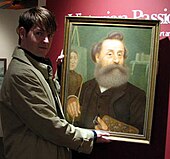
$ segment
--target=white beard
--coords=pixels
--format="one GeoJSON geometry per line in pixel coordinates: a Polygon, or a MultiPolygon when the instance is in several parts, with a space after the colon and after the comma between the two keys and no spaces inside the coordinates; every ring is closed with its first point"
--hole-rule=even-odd
{"type": "Polygon", "coordinates": [[[128,68],[129,67],[121,65],[115,64],[109,65],[104,67],[100,64],[96,64],[94,72],[94,76],[96,79],[100,87],[101,86],[106,88],[117,87],[118,87],[126,83],[127,83],[129,77],[128,68]]]}

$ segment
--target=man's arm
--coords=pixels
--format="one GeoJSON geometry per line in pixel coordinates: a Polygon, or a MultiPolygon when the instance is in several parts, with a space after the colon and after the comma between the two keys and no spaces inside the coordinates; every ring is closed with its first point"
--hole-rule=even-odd
{"type": "MultiPolygon", "coordinates": [[[[67,122],[66,120],[58,117],[56,112],[54,103],[49,99],[47,92],[44,88],[42,84],[39,80],[34,73],[27,70],[22,72],[18,75],[13,76],[11,79],[11,96],[13,104],[11,108],[19,117],[28,128],[35,134],[57,145],[68,147],[77,151],[85,153],[90,153],[93,147],[94,138],[94,134],[92,130],[83,129],[75,127],[67,122]]],[[[103,133],[97,132],[98,136],[96,137],[103,139],[103,133]]]]}

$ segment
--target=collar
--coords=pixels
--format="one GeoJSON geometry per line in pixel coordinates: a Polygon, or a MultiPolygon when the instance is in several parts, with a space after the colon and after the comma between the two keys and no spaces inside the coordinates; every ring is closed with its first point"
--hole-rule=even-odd
{"type": "Polygon", "coordinates": [[[21,49],[28,55],[38,62],[43,63],[47,65],[50,65],[52,68],[52,64],[50,59],[48,58],[40,57],[35,55],[27,50],[20,47],[19,48],[21,49]]]}

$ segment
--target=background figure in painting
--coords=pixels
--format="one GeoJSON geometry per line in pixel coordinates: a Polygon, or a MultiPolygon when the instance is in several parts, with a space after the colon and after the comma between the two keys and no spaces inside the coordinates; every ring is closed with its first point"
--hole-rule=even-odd
{"type": "Polygon", "coordinates": [[[68,95],[75,95],[77,91],[80,91],[83,80],[81,74],[78,74],[75,70],[78,64],[79,59],[78,54],[75,50],[72,50],[70,54],[70,67],[69,76],[68,91],[68,95]]]}
{"type": "Polygon", "coordinates": [[[95,64],[94,79],[88,81],[83,83],[79,100],[79,102],[75,102],[72,98],[72,102],[68,101],[67,108],[67,112],[71,118],[77,118],[75,124],[82,127],[100,129],[113,131],[117,132],[132,133],[143,133],[144,119],[145,110],[146,102],[146,95],[144,91],[135,86],[128,82],[129,74],[128,68],[125,64],[125,60],[127,56],[127,50],[124,43],[124,38],[122,32],[112,32],[105,38],[100,42],[94,45],[91,52],[92,59],[95,64]]]}

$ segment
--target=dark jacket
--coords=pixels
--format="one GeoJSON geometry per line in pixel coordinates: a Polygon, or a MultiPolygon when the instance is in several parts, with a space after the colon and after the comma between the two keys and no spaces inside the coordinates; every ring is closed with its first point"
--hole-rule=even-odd
{"type": "Polygon", "coordinates": [[[146,96],[144,91],[129,83],[127,83],[117,88],[111,88],[102,93],[100,91],[99,86],[95,79],[90,80],[85,83],[84,83],[82,88],[80,98],[81,112],[81,116],[80,121],[76,124],[78,125],[87,128],[94,128],[94,124],[93,121],[96,115],[101,117],[101,119],[104,115],[108,115],[120,121],[133,126],[139,129],[140,133],[144,132],[143,131],[144,120],[146,101],[146,96]]]}

